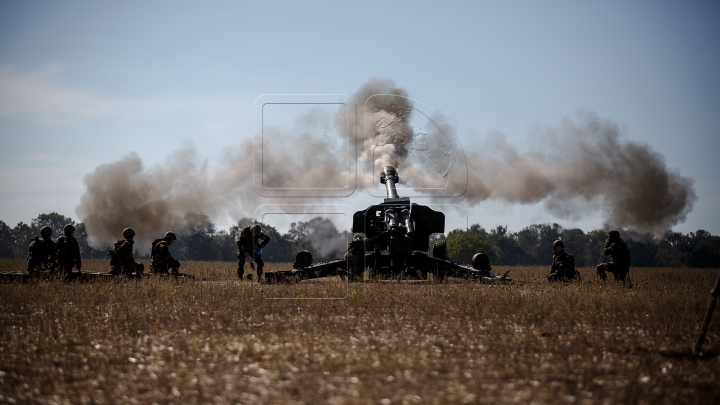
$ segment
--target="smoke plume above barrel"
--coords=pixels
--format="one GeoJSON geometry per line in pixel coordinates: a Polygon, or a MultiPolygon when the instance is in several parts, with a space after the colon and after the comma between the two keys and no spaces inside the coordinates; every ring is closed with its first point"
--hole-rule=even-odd
{"type": "MultiPolygon", "coordinates": [[[[327,116],[327,111],[310,111],[295,121],[293,132],[303,137],[303,142],[283,143],[283,128],[266,128],[263,143],[263,181],[275,187],[311,187],[315,184],[332,184],[331,176],[345,175],[347,153],[342,154],[342,142],[324,140],[328,125],[340,128],[357,127],[357,159],[363,173],[371,165],[377,168],[391,164],[399,169],[402,185],[422,189],[438,179],[448,183],[448,187],[464,191],[460,198],[471,207],[489,199],[517,205],[543,203],[550,213],[559,218],[576,219],[589,213],[600,212],[611,225],[644,231],[661,232],[684,220],[696,199],[692,180],[667,167],[665,159],[649,145],[631,141],[613,121],[599,118],[592,112],[582,112],[564,120],[557,126],[538,129],[529,135],[531,146],[522,150],[508,143],[504,135],[495,131],[460,150],[439,149],[440,155],[451,158],[447,165],[431,155],[433,146],[424,141],[430,137],[410,125],[411,118],[418,113],[407,91],[388,79],[370,79],[352,96],[358,113],[327,116]],[[455,156],[463,156],[467,164],[467,175],[457,175],[465,169],[458,166],[455,156]],[[323,127],[317,122],[331,122],[323,127]]],[[[255,192],[253,181],[253,154],[258,143],[246,137],[232,150],[226,152],[211,169],[191,145],[185,145],[169,155],[164,163],[146,168],[138,154],[132,153],[115,162],[101,165],[85,177],[86,190],[76,211],[87,226],[90,244],[95,247],[107,246],[120,237],[123,229],[131,225],[137,233],[136,245],[141,253],[147,253],[149,242],[170,230],[177,232],[200,227],[202,221],[251,216],[258,206],[267,202],[255,192]]],[[[276,198],[271,203],[316,203],[323,198],[321,193],[313,199],[276,198]]],[[[361,178],[357,190],[368,187],[379,180],[361,178]]],[[[452,128],[444,124],[435,131],[451,132],[452,128]]]]}

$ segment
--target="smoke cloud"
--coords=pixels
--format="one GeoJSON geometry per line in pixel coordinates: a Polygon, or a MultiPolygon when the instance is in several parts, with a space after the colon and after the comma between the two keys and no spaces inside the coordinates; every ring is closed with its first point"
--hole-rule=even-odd
{"type": "Polygon", "coordinates": [[[624,136],[618,125],[589,112],[580,112],[573,118],[567,118],[557,127],[536,130],[532,137],[538,145],[529,152],[522,153],[515,147],[507,143],[504,135],[495,133],[488,136],[480,149],[471,151],[468,159],[470,184],[464,197],[471,206],[489,198],[515,204],[530,204],[542,201],[550,212],[561,218],[576,218],[593,210],[599,210],[611,226],[632,228],[638,231],[660,233],[685,219],[697,198],[692,180],[667,167],[664,157],[647,145],[633,141],[624,136]]]}
{"type": "MultiPolygon", "coordinates": [[[[137,233],[136,246],[140,253],[147,253],[151,241],[170,229],[176,232],[202,227],[201,222],[226,216],[240,218],[250,216],[264,200],[255,192],[253,180],[253,155],[262,157],[262,182],[265,187],[314,187],[320,184],[337,187],[339,178],[355,174],[347,166],[347,152],[341,138],[347,136],[342,128],[357,127],[358,147],[357,160],[362,167],[391,165],[399,168],[402,185],[420,190],[445,182],[447,189],[458,190],[468,205],[475,205],[486,200],[498,200],[513,204],[544,203],[549,212],[561,218],[577,218],[592,211],[601,212],[608,223],[645,232],[661,232],[684,220],[696,199],[692,180],[668,168],[664,158],[650,146],[629,140],[615,123],[585,111],[565,120],[558,126],[540,129],[531,134],[534,147],[522,152],[499,133],[491,133],[472,147],[449,144],[435,145],[431,139],[440,139],[453,128],[437,119],[423,130],[412,126],[413,118],[424,120],[406,91],[388,79],[369,79],[353,96],[358,114],[328,114],[327,110],[310,110],[297,118],[291,128],[275,127],[264,128],[261,151],[252,149],[259,143],[247,138],[225,154],[219,165],[211,169],[190,144],[172,153],[163,164],[147,168],[137,154],[132,153],[115,162],[101,165],[85,177],[86,190],[75,212],[87,225],[90,245],[101,248],[120,238],[123,229],[131,225],[137,233]],[[302,142],[287,142],[287,132],[302,138],[302,142]],[[340,138],[327,139],[329,133],[336,133],[340,138]]],[[[272,202],[317,203],[318,199],[289,199],[293,188],[288,188],[287,197],[280,193],[272,202]]],[[[326,247],[328,242],[319,226],[312,240],[326,247]]],[[[378,179],[362,178],[357,188],[374,186],[378,179]]]]}

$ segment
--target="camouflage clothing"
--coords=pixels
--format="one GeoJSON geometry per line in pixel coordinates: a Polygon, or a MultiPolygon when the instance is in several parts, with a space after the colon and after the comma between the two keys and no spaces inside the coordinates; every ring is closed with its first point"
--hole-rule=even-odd
{"type": "Polygon", "coordinates": [[[79,272],[82,265],[79,244],[72,234],[61,235],[56,241],[55,245],[57,252],[57,259],[60,272],[61,271],[66,275],[72,272],[73,267],[76,267],[79,272]]]}
{"type": "Polygon", "coordinates": [[[351,280],[356,279],[362,280],[364,271],[365,259],[364,261],[365,251],[365,240],[361,238],[357,238],[349,243],[348,248],[343,257],[347,264],[347,270],[351,280]]]}
{"type": "Polygon", "coordinates": [[[556,252],[553,257],[553,261],[550,273],[547,278],[549,282],[561,281],[568,282],[573,280],[580,275],[575,268],[573,256],[563,251],[559,252],[556,252]]]}
{"type": "Polygon", "coordinates": [[[251,230],[252,226],[248,226],[242,229],[239,239],[236,244],[238,248],[237,256],[238,260],[237,275],[242,280],[244,273],[244,267],[246,260],[253,259],[257,264],[257,272],[258,280],[260,280],[263,273],[264,262],[262,259],[262,249],[269,243],[270,239],[267,235],[262,232],[258,232],[254,234],[251,230]],[[246,252],[250,256],[246,258],[246,252]]]}
{"type": "Polygon", "coordinates": [[[606,241],[603,252],[603,255],[611,257],[611,262],[599,264],[597,267],[597,272],[601,279],[606,280],[607,277],[606,272],[612,272],[615,280],[625,282],[628,277],[630,265],[630,252],[628,246],[621,238],[617,237],[618,238],[610,238],[606,241]]]}
{"type": "Polygon", "coordinates": [[[179,272],[180,263],[169,253],[169,241],[164,238],[156,239],[152,244],[150,270],[156,274],[167,274],[169,269],[176,276],[179,272]]]}
{"type": "Polygon", "coordinates": [[[125,275],[130,275],[134,273],[137,275],[142,274],[144,268],[143,264],[136,262],[133,256],[133,246],[134,242],[121,237],[110,250],[109,255],[111,257],[110,266],[111,266],[110,273],[116,275],[122,274],[125,275]]]}
{"type": "Polygon", "coordinates": [[[50,237],[35,237],[29,246],[27,258],[27,271],[30,275],[34,275],[39,271],[54,271],[56,267],[57,254],[55,245],[50,237]]]}

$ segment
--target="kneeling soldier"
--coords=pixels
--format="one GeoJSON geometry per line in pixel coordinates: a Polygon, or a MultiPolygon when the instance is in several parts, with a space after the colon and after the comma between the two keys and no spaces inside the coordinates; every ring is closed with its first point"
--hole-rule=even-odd
{"type": "Polygon", "coordinates": [[[362,281],[363,277],[365,261],[365,251],[366,253],[365,239],[362,234],[357,233],[353,235],[353,240],[348,244],[348,248],[343,257],[347,264],[347,269],[350,281],[362,281]]]}
{"type": "Polygon", "coordinates": [[[37,274],[38,271],[46,271],[55,272],[56,264],[57,257],[55,245],[51,238],[53,232],[51,228],[47,226],[43,226],[40,231],[40,237],[35,237],[29,246],[27,258],[27,271],[31,276],[37,274]]]}
{"type": "Polygon", "coordinates": [[[573,280],[580,275],[575,268],[573,256],[564,251],[564,243],[560,240],[556,240],[553,244],[554,252],[553,261],[550,274],[547,276],[548,281],[553,282],[557,281],[568,282],[573,280]]]}
{"type": "Polygon", "coordinates": [[[246,260],[257,262],[257,273],[258,281],[262,281],[261,279],[263,272],[264,263],[261,256],[263,248],[269,243],[270,239],[267,235],[261,232],[261,226],[257,224],[245,227],[241,232],[240,236],[237,242],[238,251],[237,255],[238,259],[237,275],[241,281],[243,279],[244,271],[244,267],[246,260]]]}
{"type": "Polygon", "coordinates": [[[75,228],[72,224],[68,224],[63,227],[64,234],[56,240],[55,244],[57,251],[57,258],[59,269],[67,278],[72,272],[73,267],[77,268],[79,273],[81,270],[81,258],[79,245],[77,241],[74,237],[75,228]]]}
{"type": "Polygon", "coordinates": [[[111,258],[111,268],[109,273],[115,275],[130,275],[134,274],[138,276],[142,274],[144,270],[144,265],[135,261],[133,254],[133,248],[135,232],[132,228],[125,228],[123,231],[123,238],[119,239],[110,250],[109,255],[111,258]]]}
{"type": "Polygon", "coordinates": [[[607,279],[606,271],[613,273],[615,280],[624,282],[629,278],[630,256],[630,252],[626,243],[620,237],[618,230],[612,230],[607,234],[608,238],[604,246],[603,253],[604,256],[611,256],[611,262],[597,265],[597,273],[603,281],[607,279]]]}
{"type": "Polygon", "coordinates": [[[152,243],[150,269],[154,274],[167,274],[169,269],[173,275],[178,276],[180,264],[169,252],[169,245],[172,245],[177,239],[175,233],[171,232],[167,232],[163,238],[157,239],[152,243]]]}

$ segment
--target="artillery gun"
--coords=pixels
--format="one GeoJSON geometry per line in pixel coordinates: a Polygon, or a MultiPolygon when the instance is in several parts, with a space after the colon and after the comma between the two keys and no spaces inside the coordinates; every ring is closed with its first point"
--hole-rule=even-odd
{"type": "Polygon", "coordinates": [[[293,270],[270,272],[265,273],[266,282],[272,283],[285,282],[295,282],[310,279],[334,276],[346,277],[350,280],[362,280],[365,267],[369,267],[371,278],[426,279],[432,273],[435,279],[441,281],[448,277],[453,277],[483,282],[510,282],[507,271],[501,276],[492,273],[487,255],[480,253],[474,254],[471,267],[450,261],[447,256],[447,249],[444,241],[435,242],[430,255],[430,238],[432,234],[445,232],[445,215],[426,206],[414,203],[407,197],[399,197],[395,185],[400,181],[397,171],[391,166],[385,166],[380,173],[380,182],[385,185],[387,196],[382,203],[370,206],[364,210],[358,211],[353,215],[352,233],[361,235],[360,252],[353,252],[356,260],[362,261],[362,266],[352,266],[347,253],[345,258],[313,265],[310,251],[302,251],[297,254],[293,270]]]}

